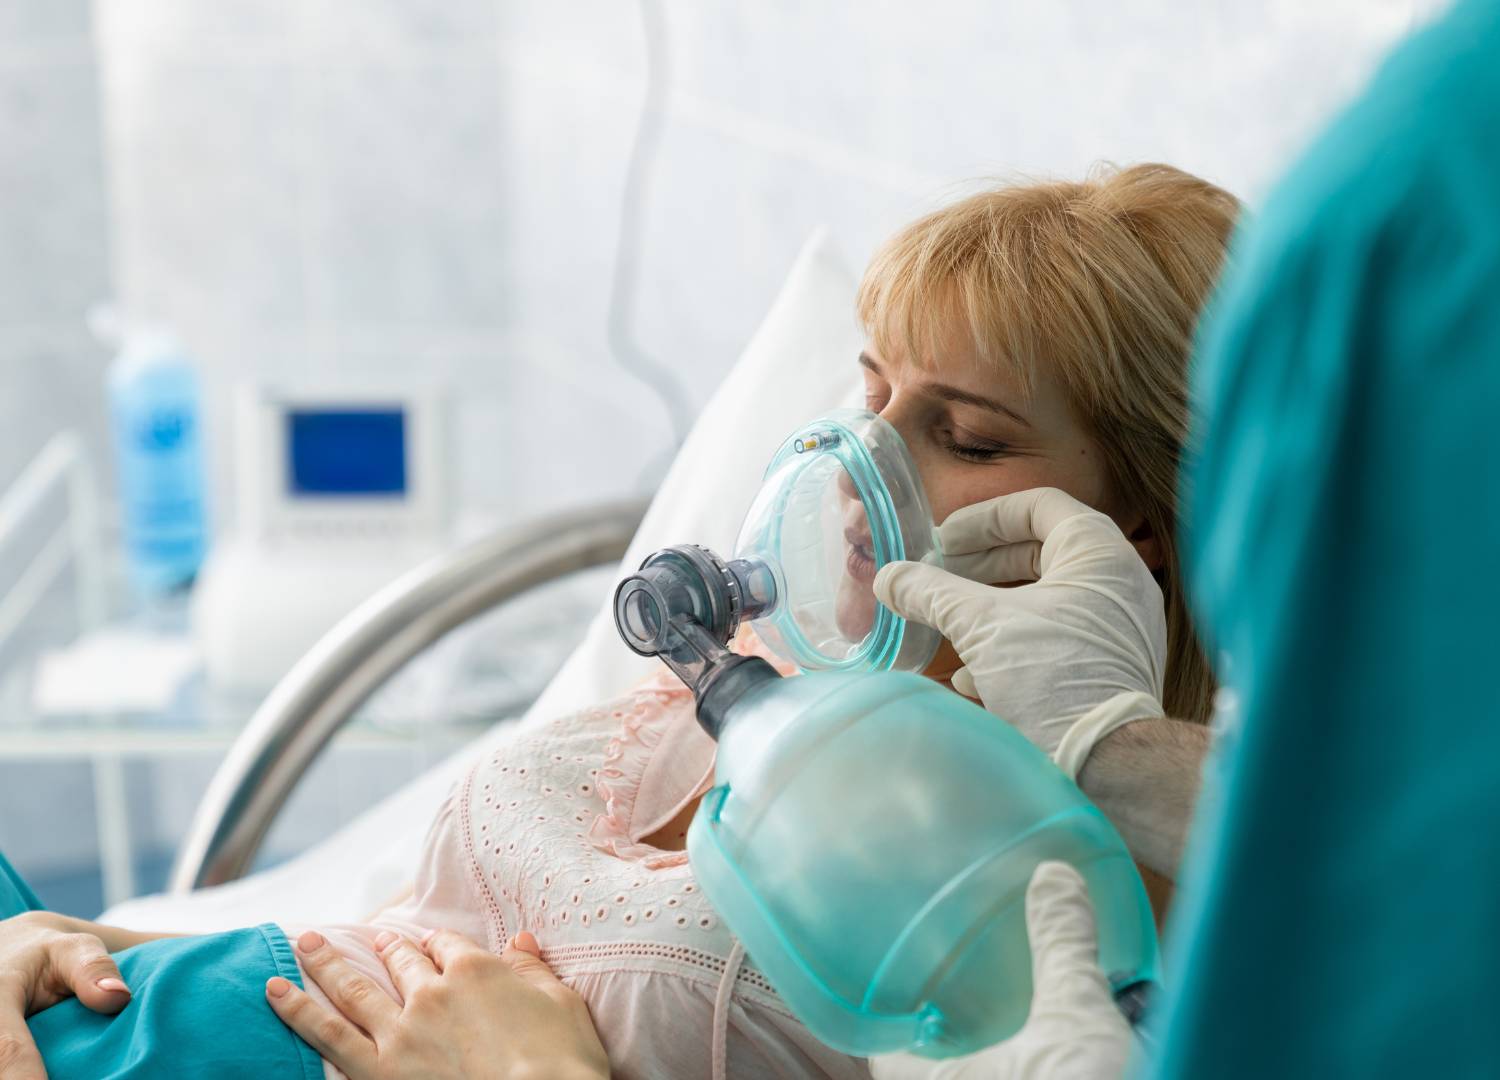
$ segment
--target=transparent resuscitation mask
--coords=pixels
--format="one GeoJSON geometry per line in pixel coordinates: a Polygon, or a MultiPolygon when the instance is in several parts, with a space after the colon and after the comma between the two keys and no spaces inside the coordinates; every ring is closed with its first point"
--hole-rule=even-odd
{"type": "Polygon", "coordinates": [[[774,573],[782,601],[755,621],[755,629],[769,648],[807,670],[923,670],[931,660],[942,638],[935,630],[905,620],[877,601],[872,588],[876,572],[887,563],[902,560],[941,563],[931,511],[912,458],[895,428],[870,411],[844,410],[829,415],[795,433],[774,456],[736,542],[735,558],[761,561],[774,573]]]}
{"type": "MultiPolygon", "coordinates": [[[[941,564],[930,507],[913,461],[900,435],[874,412],[841,409],[811,423],[788,438],[773,456],[729,558],[687,544],[657,552],[616,593],[616,614],[623,638],[637,652],[674,659],[663,638],[674,614],[688,614],[722,644],[729,642],[743,621],[749,621],[768,648],[805,671],[924,670],[942,642],[937,630],[905,620],[876,600],[872,585],[877,571],[890,561],[910,560],[941,564]]],[[[681,657],[689,686],[701,672],[691,656],[681,657]]]]}

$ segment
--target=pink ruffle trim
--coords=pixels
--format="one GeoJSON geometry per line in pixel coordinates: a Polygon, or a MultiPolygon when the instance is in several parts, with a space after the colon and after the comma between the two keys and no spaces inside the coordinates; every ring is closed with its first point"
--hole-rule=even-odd
{"type": "Polygon", "coordinates": [[[663,736],[663,725],[658,722],[671,706],[691,697],[690,692],[667,671],[652,678],[631,694],[632,704],[623,714],[615,710],[621,721],[621,733],[608,743],[596,780],[597,789],[605,804],[605,811],[595,819],[589,830],[589,840],[597,847],[622,859],[642,862],[647,869],[659,869],[687,863],[687,852],[667,852],[631,839],[629,826],[646,769],[663,736]]]}
{"type": "MultiPolygon", "coordinates": [[[[648,870],[683,865],[688,861],[686,852],[669,852],[631,840],[629,826],[647,766],[663,737],[668,709],[691,701],[691,692],[665,667],[630,694],[631,706],[625,710],[611,710],[621,721],[621,733],[609,742],[596,781],[598,791],[605,804],[605,811],[594,820],[588,835],[593,846],[623,859],[640,860],[648,870]]],[[[742,626],[730,648],[743,655],[758,655],[770,661],[784,676],[795,673],[795,667],[771,653],[748,626],[742,626]]]]}

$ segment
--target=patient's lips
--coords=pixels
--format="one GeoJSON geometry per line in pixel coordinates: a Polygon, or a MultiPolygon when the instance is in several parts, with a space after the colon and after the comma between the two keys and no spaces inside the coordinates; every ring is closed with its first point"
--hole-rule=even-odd
{"type": "Polygon", "coordinates": [[[862,522],[860,526],[848,526],[843,533],[845,548],[844,573],[837,589],[836,623],[841,634],[852,643],[863,640],[873,626],[877,604],[872,590],[877,567],[869,531],[862,522]]]}
{"type": "Polygon", "coordinates": [[[851,527],[845,530],[844,536],[847,546],[847,551],[845,564],[849,575],[862,585],[872,585],[876,572],[876,566],[871,544],[871,538],[867,529],[851,527]]]}
{"type": "Polygon", "coordinates": [[[877,569],[869,520],[863,504],[855,495],[852,484],[847,482],[847,476],[841,472],[839,490],[841,509],[842,540],[845,547],[843,573],[837,587],[835,619],[840,634],[851,643],[865,639],[874,624],[877,606],[873,591],[873,583],[877,569]]]}

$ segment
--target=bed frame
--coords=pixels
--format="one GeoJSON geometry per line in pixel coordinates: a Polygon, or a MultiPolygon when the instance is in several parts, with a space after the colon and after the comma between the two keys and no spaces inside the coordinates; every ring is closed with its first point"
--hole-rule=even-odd
{"type": "Polygon", "coordinates": [[[635,499],[544,517],[500,533],[421,566],[374,595],[329,632],[274,688],[229,750],[198,807],[172,873],[170,891],[178,894],[238,879],[246,873],[289,795],[319,754],[362,705],[402,667],[454,629],[536,587],[578,571],[621,560],[644,515],[648,499],[635,499]]]}

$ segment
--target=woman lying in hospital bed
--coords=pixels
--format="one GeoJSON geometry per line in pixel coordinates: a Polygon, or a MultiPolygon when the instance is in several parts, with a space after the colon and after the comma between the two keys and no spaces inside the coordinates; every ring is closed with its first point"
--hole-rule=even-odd
{"type": "MultiPolygon", "coordinates": [[[[53,1078],[106,1075],[162,1054],[179,1075],[312,1076],[321,1068],[317,1055],[290,1035],[265,1004],[265,979],[278,974],[300,983],[300,951],[336,947],[390,996],[400,998],[375,945],[392,934],[415,940],[438,928],[455,929],[497,953],[522,930],[539,938],[548,964],[586,1000],[617,1077],[658,1078],[716,1074],[865,1076],[865,1065],[818,1044],[787,1011],[698,891],[683,848],[687,824],[712,779],[714,745],[695,723],[691,694],[665,672],[617,700],[519,732],[476,765],[452,792],[430,829],[410,897],[359,925],[262,927],[234,934],[146,942],[120,960],[135,997],[117,1018],[98,1016],[72,1000],[34,1015],[31,1030],[53,1078]]],[[[1169,716],[1206,719],[1213,685],[1184,604],[1173,536],[1177,464],[1186,425],[1185,369],[1194,322],[1217,274],[1237,203],[1219,188],[1165,166],[1140,166],[1084,182],[1005,187],[969,198],[908,226],[883,248],[866,273],[857,302],[870,342],[860,357],[868,404],[901,432],[919,469],[936,521],[963,506],[1032,487],[1057,487],[1110,515],[1161,581],[1169,629],[1163,700],[1169,716]]],[[[950,649],[927,673],[942,680],[958,666],[950,649]]],[[[105,942],[131,945],[138,937],[100,929],[105,942]]],[[[847,571],[859,580],[862,553],[854,546],[847,571]]],[[[747,632],[739,649],[761,651],[747,632]]],[[[15,885],[7,917],[25,892],[15,885]]]]}

